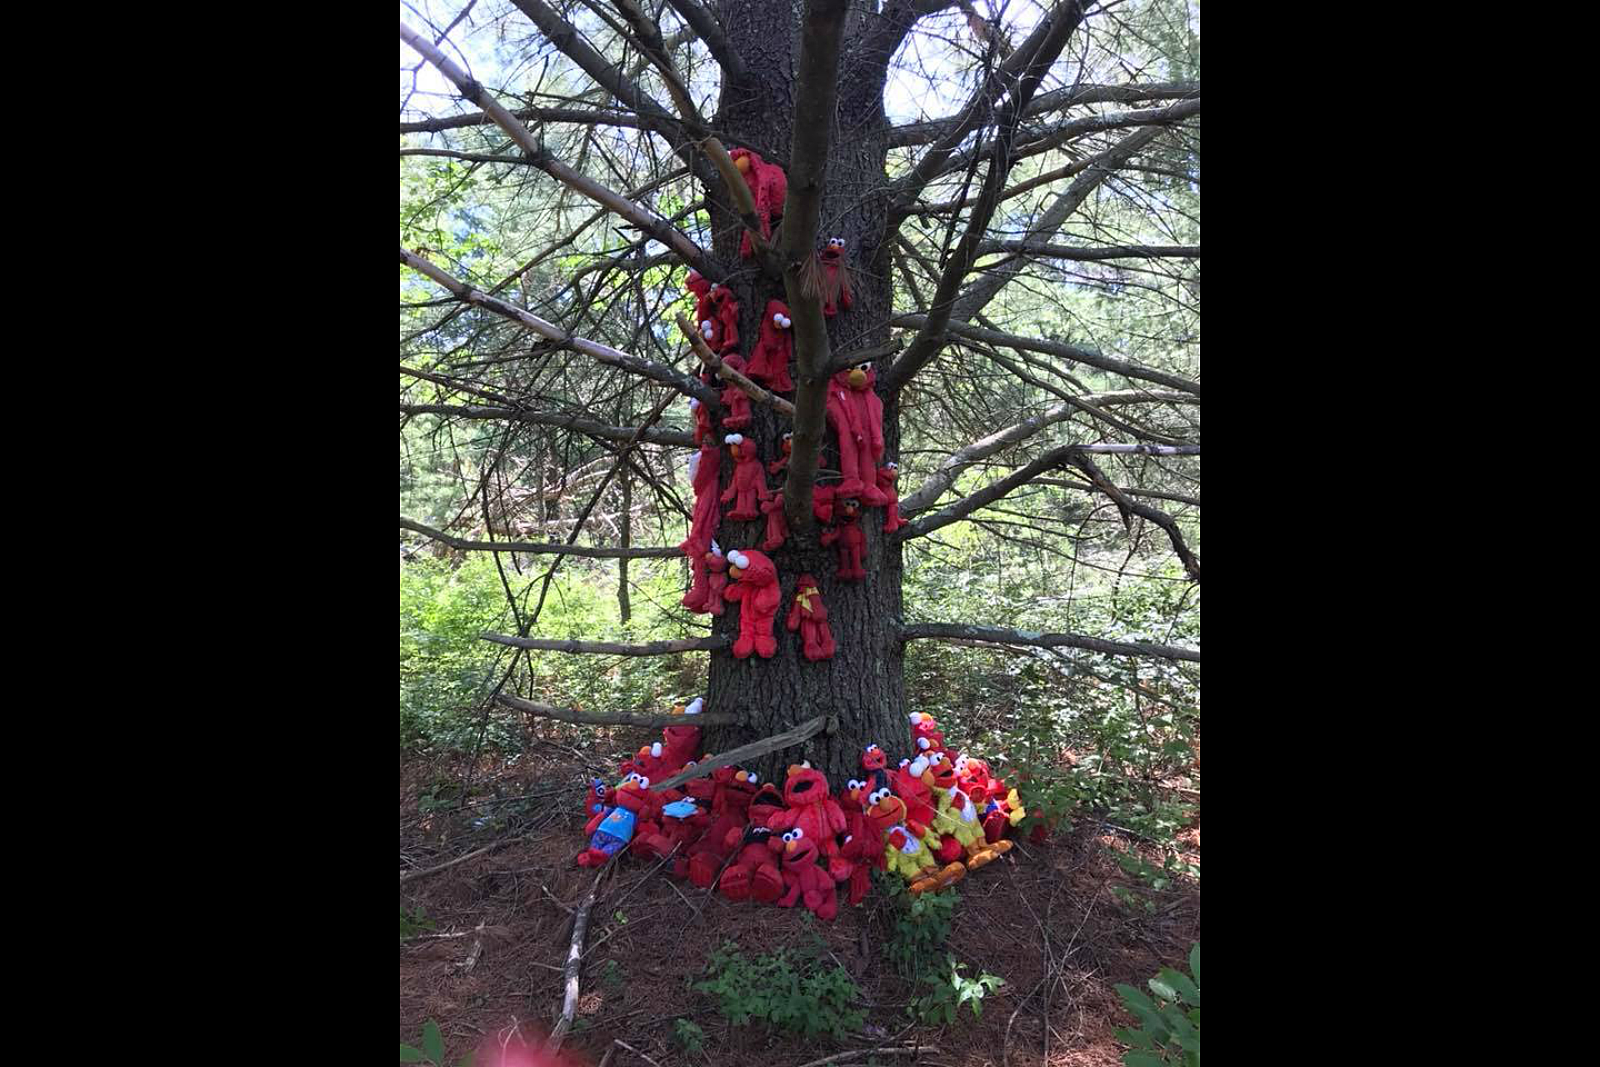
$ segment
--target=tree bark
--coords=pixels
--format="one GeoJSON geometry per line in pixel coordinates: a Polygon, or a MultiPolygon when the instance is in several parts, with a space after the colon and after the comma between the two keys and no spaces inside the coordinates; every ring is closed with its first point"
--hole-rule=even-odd
{"type": "MultiPolygon", "coordinates": [[[[835,716],[838,729],[754,761],[753,770],[781,783],[785,767],[806,758],[837,786],[860,771],[860,751],[871,742],[894,754],[908,751],[911,739],[905,714],[902,640],[902,548],[882,533],[883,509],[863,507],[859,521],[866,536],[865,582],[839,583],[836,551],[819,545],[819,529],[794,530],[783,547],[770,553],[780,576],[782,599],[774,626],[779,652],[771,659],[735,660],[726,649],[711,653],[706,711],[738,714],[743,725],[706,729],[706,751],[720,752],[783,732],[817,716],[835,716]],[[799,636],[782,628],[801,574],[817,578],[838,652],[829,660],[811,664],[803,658],[799,636]]],[[[863,54],[878,4],[853,0],[848,9],[834,116],[802,116],[803,121],[832,121],[831,147],[824,176],[818,245],[835,236],[845,239],[853,281],[854,307],[825,322],[833,352],[870,348],[888,342],[892,290],[888,275],[870,276],[864,268],[884,235],[888,214],[886,170],[890,131],[882,109],[882,64],[863,54]]],[[[767,0],[722,0],[711,6],[746,71],[743,81],[725,85],[712,126],[727,133],[727,148],[748,147],[791,170],[797,65],[802,36],[801,6],[767,0]]],[[[740,302],[741,355],[750,355],[768,299],[787,299],[782,281],[754,269],[733,271],[728,279],[740,302]]],[[[729,205],[709,197],[715,259],[749,267],[738,255],[742,224],[729,205]]],[[[791,420],[764,405],[753,405],[751,427],[741,432],[757,442],[763,462],[775,458],[791,420]]],[[[717,537],[722,548],[761,548],[766,521],[736,523],[723,518],[717,537]]],[[[884,398],[885,463],[899,456],[898,405],[884,398]]],[[[740,606],[734,603],[713,625],[714,633],[737,637],[740,606]]],[[[820,469],[839,470],[834,432],[824,429],[820,469]]],[[[730,482],[732,463],[723,463],[723,486],[730,482]]]]}

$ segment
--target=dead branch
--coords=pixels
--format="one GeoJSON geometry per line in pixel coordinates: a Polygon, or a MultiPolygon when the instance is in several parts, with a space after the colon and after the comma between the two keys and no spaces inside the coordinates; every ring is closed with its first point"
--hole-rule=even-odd
{"type": "Polygon", "coordinates": [[[548,543],[497,541],[475,541],[461,539],[401,516],[399,520],[400,528],[411,530],[462,551],[491,551],[542,554],[558,553],[593,558],[633,559],[640,558],[676,558],[682,554],[679,549],[665,546],[636,548],[590,547],[548,543]]]}
{"type": "Polygon", "coordinates": [[[597,874],[589,893],[575,914],[574,929],[565,968],[565,992],[561,1014],[548,1039],[546,1050],[551,1053],[558,1051],[573,1020],[579,997],[579,983],[584,941],[590,912],[597,898],[602,880],[611,869],[616,856],[612,855],[597,874]]]}
{"type": "Polygon", "coordinates": [[[486,632],[480,635],[483,640],[518,648],[576,653],[588,653],[630,656],[645,656],[697,651],[713,651],[728,648],[732,642],[725,634],[703,638],[668,640],[631,644],[563,639],[530,638],[486,632]]]}
{"type": "Polygon", "coordinates": [[[520,835],[513,835],[442,864],[425,869],[400,873],[398,881],[402,884],[438,873],[503,847],[517,840],[520,835]]]}
{"type": "Polygon", "coordinates": [[[697,357],[723,379],[737,386],[753,400],[769,405],[776,410],[792,418],[795,413],[794,404],[765,389],[744,375],[728,366],[717,354],[713,353],[686,315],[679,313],[675,317],[679,328],[691,345],[697,357]]]}
{"type": "Polygon", "coordinates": [[[936,1054],[940,1051],[937,1046],[925,1046],[915,1045],[906,1047],[878,1047],[850,1050],[804,1064],[800,1067],[819,1067],[877,1055],[891,1056],[898,1055],[920,1056],[924,1054],[936,1054]]]}
{"type": "Polygon", "coordinates": [[[659,792],[695,778],[704,777],[719,768],[736,764],[802,743],[823,730],[827,722],[827,716],[817,716],[787,731],[738,747],[721,754],[702,760],[696,765],[658,783],[651,783],[651,791],[659,792]]]}
{"type": "MultiPolygon", "coordinates": [[[[431,414],[475,420],[504,420],[569,429],[593,438],[616,441],[631,441],[639,431],[637,427],[614,426],[581,416],[530,411],[515,407],[470,405],[418,404],[400,403],[399,413],[408,415],[431,414]]],[[[695,448],[691,433],[648,428],[639,440],[651,444],[688,448],[695,448]]]]}
{"type": "Polygon", "coordinates": [[[743,720],[738,715],[723,713],[704,713],[692,716],[635,714],[624,712],[592,712],[574,708],[563,708],[540,704],[503,694],[496,694],[496,700],[502,704],[530,715],[581,725],[623,725],[655,728],[678,725],[735,725],[743,720]]]}
{"type": "Polygon", "coordinates": [[[1142,642],[1120,642],[1067,633],[1047,633],[962,624],[920,623],[901,627],[901,640],[928,638],[969,641],[1005,645],[1022,645],[1044,647],[1070,647],[1110,655],[1151,657],[1200,663],[1200,651],[1174,646],[1142,642]]]}

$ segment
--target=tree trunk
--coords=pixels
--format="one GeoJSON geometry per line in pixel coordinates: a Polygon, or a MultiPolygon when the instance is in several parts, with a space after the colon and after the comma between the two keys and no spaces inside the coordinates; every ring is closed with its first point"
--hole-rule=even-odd
{"type": "MultiPolygon", "coordinates": [[[[770,553],[780,576],[783,597],[775,623],[779,647],[775,658],[736,660],[726,650],[712,653],[706,711],[741,713],[747,724],[706,730],[706,751],[719,752],[781,731],[819,714],[835,717],[837,729],[768,758],[752,770],[781,783],[783,767],[807,758],[837,786],[860,771],[860,754],[866,743],[879,743],[893,757],[908,751],[911,739],[904,709],[903,655],[898,631],[902,618],[902,547],[885,543],[882,508],[862,508],[859,521],[866,537],[865,582],[839,582],[836,549],[819,545],[817,531],[792,535],[782,548],[770,553]],[[811,664],[802,655],[799,635],[782,628],[801,574],[817,578],[837,649],[833,659],[811,664]]],[[[836,235],[846,241],[855,305],[828,321],[829,340],[836,354],[886,342],[891,306],[891,278],[865,273],[887,223],[886,177],[887,123],[882,108],[882,76],[859,77],[851,68],[865,58],[846,51],[841,67],[839,99],[826,175],[819,244],[836,235]]],[[[714,125],[728,134],[728,148],[745,146],[788,168],[794,114],[795,66],[800,44],[799,5],[761,0],[723,0],[715,10],[750,74],[747,84],[724,86],[714,125]]],[[[750,356],[768,299],[785,297],[782,282],[759,277],[753,269],[731,279],[740,305],[740,355],[750,356]]],[[[790,420],[755,404],[752,425],[742,433],[757,442],[763,463],[775,458],[790,420]]],[[[725,262],[739,263],[740,223],[728,205],[711,200],[715,255],[725,262]]],[[[737,524],[723,517],[717,536],[722,549],[759,548],[765,534],[765,520],[737,524]]],[[[884,399],[885,463],[899,455],[898,404],[884,399]]],[[[818,485],[838,481],[837,445],[830,429],[826,434],[818,485]]],[[[878,5],[862,0],[852,5],[846,41],[878,5]]],[[[740,606],[731,604],[713,630],[737,637],[740,606]]],[[[722,485],[730,483],[732,464],[724,459],[722,485]]]]}

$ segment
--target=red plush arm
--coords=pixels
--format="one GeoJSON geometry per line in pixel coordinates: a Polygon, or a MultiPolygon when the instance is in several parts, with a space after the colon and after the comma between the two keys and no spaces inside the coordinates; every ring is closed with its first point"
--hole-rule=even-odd
{"type": "Polygon", "coordinates": [[[838,803],[830,797],[823,802],[824,811],[827,817],[830,834],[836,834],[844,832],[848,827],[848,823],[842,809],[838,803]]]}
{"type": "Polygon", "coordinates": [[[767,827],[777,831],[790,829],[794,826],[798,812],[793,809],[781,809],[774,812],[767,820],[767,827]]]}
{"type": "Polygon", "coordinates": [[[801,607],[800,602],[797,597],[793,603],[786,619],[786,628],[790,631],[795,631],[799,628],[801,616],[801,607]]]}
{"type": "Polygon", "coordinates": [[[733,501],[735,497],[737,489],[737,479],[735,479],[721,496],[719,501],[726,503],[733,501]]]}
{"type": "Polygon", "coordinates": [[[831,527],[823,531],[820,538],[820,543],[825,546],[830,545],[837,541],[840,535],[838,528],[831,527]]]}
{"type": "Polygon", "coordinates": [[[866,392],[868,423],[872,453],[875,460],[881,458],[884,447],[882,432],[883,411],[881,399],[870,389],[866,392]]]}
{"type": "Polygon", "coordinates": [[[584,833],[586,836],[594,834],[606,817],[610,812],[611,808],[605,808],[590,819],[585,828],[584,833]]]}
{"type": "Polygon", "coordinates": [[[740,583],[735,582],[728,585],[722,593],[724,601],[739,601],[743,599],[743,591],[746,587],[740,583]]]}

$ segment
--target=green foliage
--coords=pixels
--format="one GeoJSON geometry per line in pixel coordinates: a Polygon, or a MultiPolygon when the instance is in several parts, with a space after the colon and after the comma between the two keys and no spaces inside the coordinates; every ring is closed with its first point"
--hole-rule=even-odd
{"type": "Polygon", "coordinates": [[[908,1008],[909,1014],[927,1024],[950,1024],[956,1021],[958,1010],[963,1004],[970,1004],[975,1018],[981,1015],[981,1003],[984,996],[1004,984],[1003,978],[985,972],[975,979],[962,975],[962,968],[953,955],[947,955],[945,968],[938,971],[925,971],[920,978],[920,983],[926,991],[913,998],[908,1008]]]}
{"type": "MultiPolygon", "coordinates": [[[[498,708],[484,719],[481,705],[505,668],[507,649],[481,640],[484,630],[513,630],[502,583],[491,556],[475,553],[458,565],[443,559],[419,558],[403,564],[400,573],[400,727],[402,748],[417,751],[469,751],[482,728],[486,747],[515,752],[523,741],[518,717],[498,708]]],[[[531,671],[519,667],[507,691],[532,692],[534,700],[565,705],[581,693],[583,706],[592,710],[655,710],[703,688],[705,653],[647,657],[611,657],[537,653],[530,657],[531,671]]],[[[683,626],[641,609],[650,603],[675,603],[680,594],[676,566],[658,566],[652,571],[636,560],[630,576],[640,589],[634,623],[625,630],[617,622],[614,564],[607,568],[601,561],[567,560],[549,593],[536,630],[540,636],[611,640],[648,640],[690,636],[683,626]]],[[[508,559],[503,561],[514,589],[522,586],[508,559]]]]}
{"type": "Polygon", "coordinates": [[[694,1022],[686,1018],[677,1018],[674,1023],[674,1035],[677,1042],[689,1056],[699,1056],[702,1052],[706,1035],[704,1030],[694,1022]]]}
{"type": "Polygon", "coordinates": [[[402,942],[423,932],[436,929],[436,924],[425,916],[421,908],[410,910],[403,907],[400,910],[400,931],[399,938],[402,942]]]}
{"type": "Polygon", "coordinates": [[[1153,1067],[1164,1064],[1180,1064],[1184,1067],[1200,1067],[1200,947],[1197,941],[1189,955],[1190,975],[1171,968],[1163,968],[1157,976],[1149,980],[1148,986],[1155,999],[1130,985],[1118,984],[1115,988],[1129,1011],[1141,1023],[1138,1029],[1121,1029],[1116,1032],[1117,1039],[1135,1050],[1124,1054],[1125,1067],[1153,1067]]]}
{"type": "MultiPolygon", "coordinates": [[[[443,1038],[438,1024],[430,1018],[424,1024],[422,1033],[419,1039],[421,1048],[401,1042],[399,1048],[399,1062],[404,1063],[423,1063],[430,1064],[434,1067],[447,1067],[444,1051],[443,1038]]],[[[473,1056],[470,1054],[458,1061],[455,1067],[472,1067],[473,1056]]]]}
{"type": "Polygon", "coordinates": [[[758,1020],[811,1037],[824,1033],[839,1037],[861,1030],[866,1014],[857,1007],[863,995],[847,971],[835,964],[825,963],[816,952],[798,953],[786,948],[770,954],[749,954],[730,941],[711,955],[706,979],[694,984],[693,989],[714,996],[718,1012],[737,1027],[758,1020]]]}

